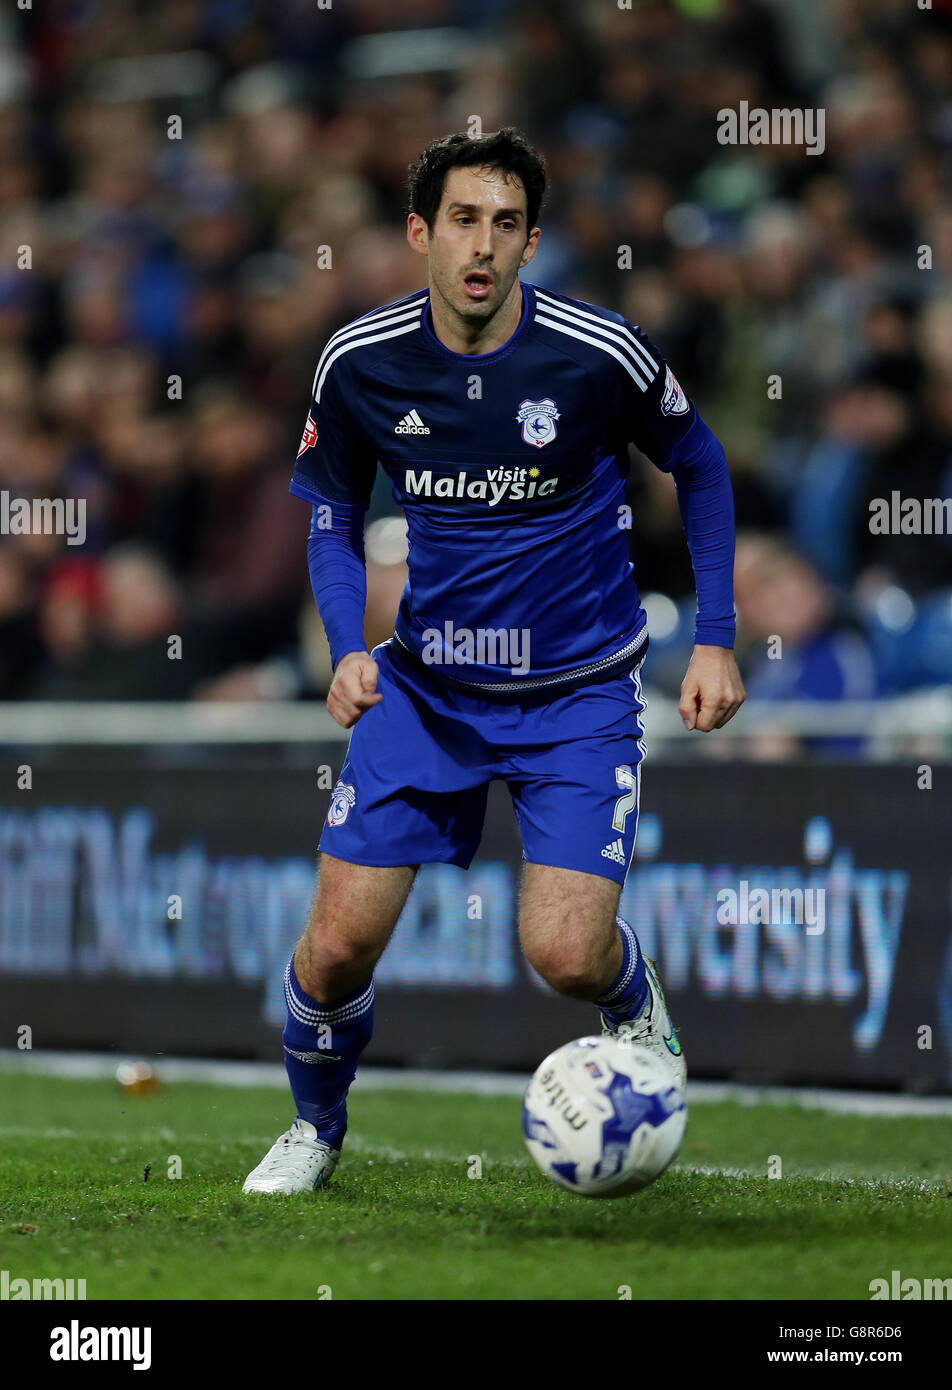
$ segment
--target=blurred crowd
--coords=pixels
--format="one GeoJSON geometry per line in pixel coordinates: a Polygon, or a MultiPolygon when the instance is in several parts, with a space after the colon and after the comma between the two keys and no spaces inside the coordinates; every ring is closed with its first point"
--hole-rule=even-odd
{"type": "MultiPolygon", "coordinates": [[[[952,4],[938,0],[926,11],[907,0],[633,0],[629,10],[607,0],[403,0],[285,0],[271,7],[258,0],[48,0],[28,11],[6,6],[0,25],[0,483],[13,496],[86,498],[86,544],[69,547],[62,536],[0,536],[0,699],[320,698],[329,685],[329,656],[306,573],[307,506],[287,493],[317,356],[325,339],[350,318],[421,287],[421,263],[404,245],[406,168],[428,140],[452,130],[515,124],[546,153],[552,183],[530,280],[620,310],[658,342],[729,453],[738,511],[738,652],[752,696],[862,697],[946,681],[952,665],[952,536],[871,535],[871,497],[952,497],[952,4]],[[825,109],[827,140],[820,156],[791,145],[719,145],[717,112],[740,105],[825,109]],[[768,638],[782,638],[784,661],[767,659],[768,638]]],[[[632,553],[641,590],[668,595],[677,613],[658,648],[689,651],[692,576],[671,479],[634,457],[632,553]]],[[[381,474],[368,526],[368,646],[388,637],[405,575],[405,539],[381,474]]]]}

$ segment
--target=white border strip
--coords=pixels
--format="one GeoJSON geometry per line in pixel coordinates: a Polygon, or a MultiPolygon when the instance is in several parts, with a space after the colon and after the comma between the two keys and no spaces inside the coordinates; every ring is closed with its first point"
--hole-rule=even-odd
{"type": "MultiPolygon", "coordinates": [[[[0,746],[24,744],[132,745],[137,744],[287,744],[334,740],[344,743],[350,734],[335,722],[322,701],[226,702],[131,702],[127,703],[9,702],[0,705],[0,746]]],[[[819,737],[857,736],[897,743],[913,732],[938,736],[952,734],[952,687],[943,687],[893,699],[831,703],[814,701],[749,701],[718,734],[718,739],[737,740],[762,732],[819,737]]],[[[644,698],[652,707],[650,730],[653,741],[698,739],[684,729],[675,701],[648,684],[644,698]]]]}
{"type": "MultiPolygon", "coordinates": [[[[148,1060],[162,1079],[169,1082],[197,1082],[236,1087],[288,1088],[285,1070],[281,1063],[210,1060],[161,1056],[146,1058],[120,1054],[69,1052],[22,1052],[15,1049],[0,1049],[0,1073],[16,1073],[78,1079],[113,1078],[120,1062],[127,1060],[148,1060]]],[[[855,1115],[891,1117],[952,1117],[952,1096],[916,1096],[905,1093],[864,1092],[690,1081],[687,1096],[689,1104],[733,1102],[745,1105],[793,1105],[803,1109],[855,1115]]],[[[359,1072],[354,1085],[363,1090],[392,1090],[492,1096],[522,1096],[530,1078],[528,1074],[365,1067],[359,1072]]]]}

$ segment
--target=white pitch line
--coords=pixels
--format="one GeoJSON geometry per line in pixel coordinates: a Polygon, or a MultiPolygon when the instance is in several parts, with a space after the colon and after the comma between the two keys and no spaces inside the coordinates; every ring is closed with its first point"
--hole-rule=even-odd
{"type": "MultiPolygon", "coordinates": [[[[154,1068],[161,1079],[167,1082],[198,1082],[237,1087],[261,1087],[287,1090],[289,1081],[282,1063],[209,1060],[191,1058],[74,1052],[43,1052],[0,1049],[0,1073],[22,1073],[73,1079],[115,1078],[117,1065],[126,1060],[145,1060],[154,1068]]],[[[431,1071],[412,1069],[364,1067],[356,1078],[355,1086],[365,1090],[410,1090],[496,1096],[522,1096],[529,1081],[530,1076],[471,1071],[431,1071]]]]}
{"type": "MultiPolygon", "coordinates": [[[[0,1049],[0,1073],[41,1075],[81,1079],[113,1078],[118,1064],[124,1060],[146,1060],[155,1067],[160,1079],[169,1083],[193,1082],[238,1087],[288,1088],[287,1077],[282,1063],[209,1060],[205,1059],[78,1052],[41,1052],[0,1049]]],[[[744,1105],[793,1105],[799,1108],[854,1115],[893,1117],[952,1117],[952,1096],[919,1096],[907,1093],[849,1091],[819,1088],[741,1085],[728,1082],[688,1081],[687,1098],[689,1105],[730,1101],[744,1105]]],[[[528,1074],[365,1067],[359,1072],[354,1087],[364,1091],[395,1090],[521,1098],[530,1079],[528,1074]]]]}
{"type": "MultiPolygon", "coordinates": [[[[117,1146],[117,1158],[140,1161],[142,1146],[212,1146],[224,1152],[235,1145],[267,1149],[273,1143],[273,1135],[240,1134],[231,1137],[226,1145],[206,1135],[149,1130],[138,1131],[89,1130],[80,1131],[59,1127],[0,1126],[0,1138],[42,1139],[46,1141],[107,1141],[117,1146]]],[[[427,1161],[467,1165],[474,1155],[431,1147],[415,1152],[380,1143],[352,1132],[347,1137],[346,1152],[354,1161],[346,1166],[352,1170],[374,1162],[414,1164],[427,1161]]],[[[824,1171],[817,1172],[791,1172],[786,1175],[787,1181],[805,1181],[821,1184],[840,1184],[871,1189],[885,1186],[900,1192],[921,1193],[947,1191],[948,1183],[942,1180],[883,1175],[863,1178],[824,1171]]],[[[711,1177],[722,1177],[752,1181],[769,1181],[762,1170],[744,1167],[674,1163],[669,1172],[711,1177]]],[[[494,1157],[483,1151],[480,1155],[488,1172],[498,1169],[532,1170],[530,1157],[494,1157]]]]}
{"type": "MultiPolygon", "coordinates": [[[[191,1144],[215,1147],[224,1152],[233,1145],[248,1145],[270,1147],[275,1138],[274,1134],[265,1135],[239,1134],[230,1136],[227,1143],[203,1133],[186,1133],[173,1131],[166,1128],[134,1130],[80,1130],[59,1127],[0,1126],[0,1138],[30,1138],[48,1141],[107,1141],[118,1145],[123,1154],[147,1144],[154,1146],[191,1144]]],[[[468,1164],[474,1156],[472,1151],[466,1154],[429,1146],[417,1151],[404,1150],[385,1143],[378,1142],[351,1131],[347,1137],[347,1153],[364,1158],[369,1156],[389,1162],[412,1162],[429,1161],[468,1164]]],[[[476,1155],[494,1167],[530,1168],[531,1164],[529,1157],[492,1158],[485,1150],[476,1155]]]]}
{"type": "Polygon", "coordinates": [[[227,1144],[206,1134],[193,1134],[170,1131],[165,1128],[152,1128],[115,1130],[87,1129],[80,1130],[56,1127],[0,1126],[0,1138],[39,1138],[44,1140],[85,1141],[107,1141],[119,1144],[124,1152],[131,1147],[144,1144],[161,1145],[188,1143],[217,1146],[221,1150],[225,1150],[232,1144],[242,1144],[270,1146],[274,1141],[275,1135],[257,1135],[241,1134],[230,1136],[227,1144]]]}
{"type": "Polygon", "coordinates": [[[948,1190],[948,1182],[938,1178],[927,1179],[907,1176],[899,1177],[889,1175],[862,1177],[835,1173],[828,1170],[817,1172],[790,1171],[781,1180],[771,1180],[763,1170],[754,1168],[674,1163],[668,1171],[702,1176],[725,1177],[767,1182],[804,1181],[820,1184],[841,1184],[873,1190],[881,1187],[917,1193],[942,1192],[948,1190]]]}
{"type": "Polygon", "coordinates": [[[901,1092],[866,1092],[803,1087],[759,1086],[717,1082],[688,1082],[687,1099],[689,1103],[705,1103],[734,1102],[744,1105],[792,1105],[799,1108],[862,1116],[895,1117],[952,1117],[952,1096],[922,1096],[901,1092]]]}

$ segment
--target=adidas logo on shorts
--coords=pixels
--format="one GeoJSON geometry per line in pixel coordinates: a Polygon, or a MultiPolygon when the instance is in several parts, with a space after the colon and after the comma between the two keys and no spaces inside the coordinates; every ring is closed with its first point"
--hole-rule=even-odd
{"type": "Polygon", "coordinates": [[[394,428],[394,432],[398,434],[429,435],[431,431],[423,422],[417,411],[413,409],[401,419],[394,428]]]}
{"type": "Polygon", "coordinates": [[[624,851],[623,840],[620,838],[614,842],[607,845],[601,851],[601,856],[621,864],[626,864],[626,857],[624,851]]]}

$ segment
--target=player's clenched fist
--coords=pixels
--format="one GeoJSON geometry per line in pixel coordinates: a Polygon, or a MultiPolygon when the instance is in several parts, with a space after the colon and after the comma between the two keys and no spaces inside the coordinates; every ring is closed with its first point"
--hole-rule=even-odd
{"type": "Polygon", "coordinates": [[[745,691],[732,651],[722,647],[696,644],[682,685],[679,712],[687,729],[708,732],[722,727],[731,719],[745,699],[745,691]]]}
{"type": "Polygon", "coordinates": [[[334,718],[344,729],[352,727],[364,712],[383,698],[382,694],[376,691],[378,675],[378,665],[367,651],[349,653],[338,662],[327,698],[327,708],[334,718]]]}

